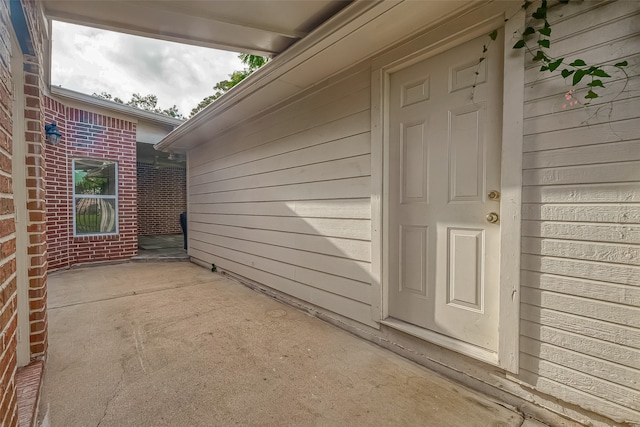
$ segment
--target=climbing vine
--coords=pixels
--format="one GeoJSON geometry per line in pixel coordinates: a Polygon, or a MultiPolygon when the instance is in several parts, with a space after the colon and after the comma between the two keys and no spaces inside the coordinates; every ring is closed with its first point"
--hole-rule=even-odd
{"type": "MultiPolygon", "coordinates": [[[[621,71],[628,81],[629,77],[624,68],[629,65],[626,60],[612,64],[590,65],[582,59],[575,59],[568,63],[564,57],[555,57],[550,54],[552,27],[547,18],[549,7],[547,0],[541,0],[540,4],[532,14],[524,29],[519,32],[519,38],[513,46],[515,50],[524,49],[531,55],[534,62],[540,63],[540,71],[549,73],[560,72],[563,78],[570,79],[572,89],[567,92],[565,98],[571,106],[578,103],[572,96],[581,83],[587,88],[584,105],[588,105],[591,101],[600,97],[599,91],[606,88],[607,80],[613,78],[606,70],[616,69],[621,71]]],[[[495,41],[498,33],[496,29],[489,34],[490,42],[483,46],[483,51],[478,63],[479,66],[485,59],[491,42],[495,41]]],[[[521,7],[526,11],[533,5],[532,1],[524,0],[521,7]]],[[[570,0],[559,0],[559,4],[567,4],[570,0]]],[[[476,81],[479,75],[479,68],[476,72],[476,81]]]]}

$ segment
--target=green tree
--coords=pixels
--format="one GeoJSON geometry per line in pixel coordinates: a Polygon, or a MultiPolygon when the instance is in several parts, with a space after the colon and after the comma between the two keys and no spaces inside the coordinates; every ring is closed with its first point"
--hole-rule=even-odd
{"type": "Polygon", "coordinates": [[[122,99],[118,97],[114,97],[109,93],[103,91],[99,94],[97,93],[93,93],[92,96],[94,96],[109,100],[122,104],[124,104],[124,102],[122,99]]]}
{"type": "Polygon", "coordinates": [[[143,110],[166,115],[171,117],[183,119],[183,115],[179,112],[178,108],[175,104],[171,107],[167,109],[162,109],[157,106],[158,99],[156,95],[150,94],[142,96],[138,93],[134,93],[129,101],[125,103],[119,97],[114,97],[109,93],[103,91],[99,94],[93,92],[93,96],[109,100],[143,110]]]}
{"type": "Polygon", "coordinates": [[[229,75],[229,79],[218,82],[213,86],[214,94],[203,99],[196,107],[191,110],[190,117],[192,117],[239,83],[260,67],[267,63],[269,59],[261,56],[246,54],[240,54],[239,57],[242,62],[246,67],[242,70],[236,71],[229,75]]]}

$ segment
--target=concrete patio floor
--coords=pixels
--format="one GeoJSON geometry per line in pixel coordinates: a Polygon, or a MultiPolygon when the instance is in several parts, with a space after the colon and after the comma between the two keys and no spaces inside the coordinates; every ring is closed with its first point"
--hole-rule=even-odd
{"type": "Polygon", "coordinates": [[[51,274],[49,278],[49,347],[39,419],[42,426],[220,426],[237,425],[344,426],[521,426],[524,420],[521,415],[401,357],[207,270],[189,263],[128,263],[71,270],[51,274]]]}

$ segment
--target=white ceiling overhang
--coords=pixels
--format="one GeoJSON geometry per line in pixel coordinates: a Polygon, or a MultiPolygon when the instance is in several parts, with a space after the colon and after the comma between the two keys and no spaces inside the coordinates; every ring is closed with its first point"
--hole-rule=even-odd
{"type": "Polygon", "coordinates": [[[47,16],[51,19],[120,32],[207,47],[268,56],[278,55],[294,43],[303,38],[334,14],[349,4],[350,0],[164,0],[122,1],[118,0],[41,0],[47,16]]]}

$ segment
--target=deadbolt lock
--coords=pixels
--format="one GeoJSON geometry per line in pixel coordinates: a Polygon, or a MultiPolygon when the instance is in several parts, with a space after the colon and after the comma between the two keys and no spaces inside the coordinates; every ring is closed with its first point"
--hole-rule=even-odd
{"type": "Polygon", "coordinates": [[[488,193],[488,196],[491,201],[492,200],[496,201],[500,199],[500,192],[496,190],[493,190],[488,193]]]}
{"type": "Polygon", "coordinates": [[[494,212],[491,212],[486,215],[486,220],[491,223],[497,223],[499,220],[499,216],[498,214],[494,212]]]}

